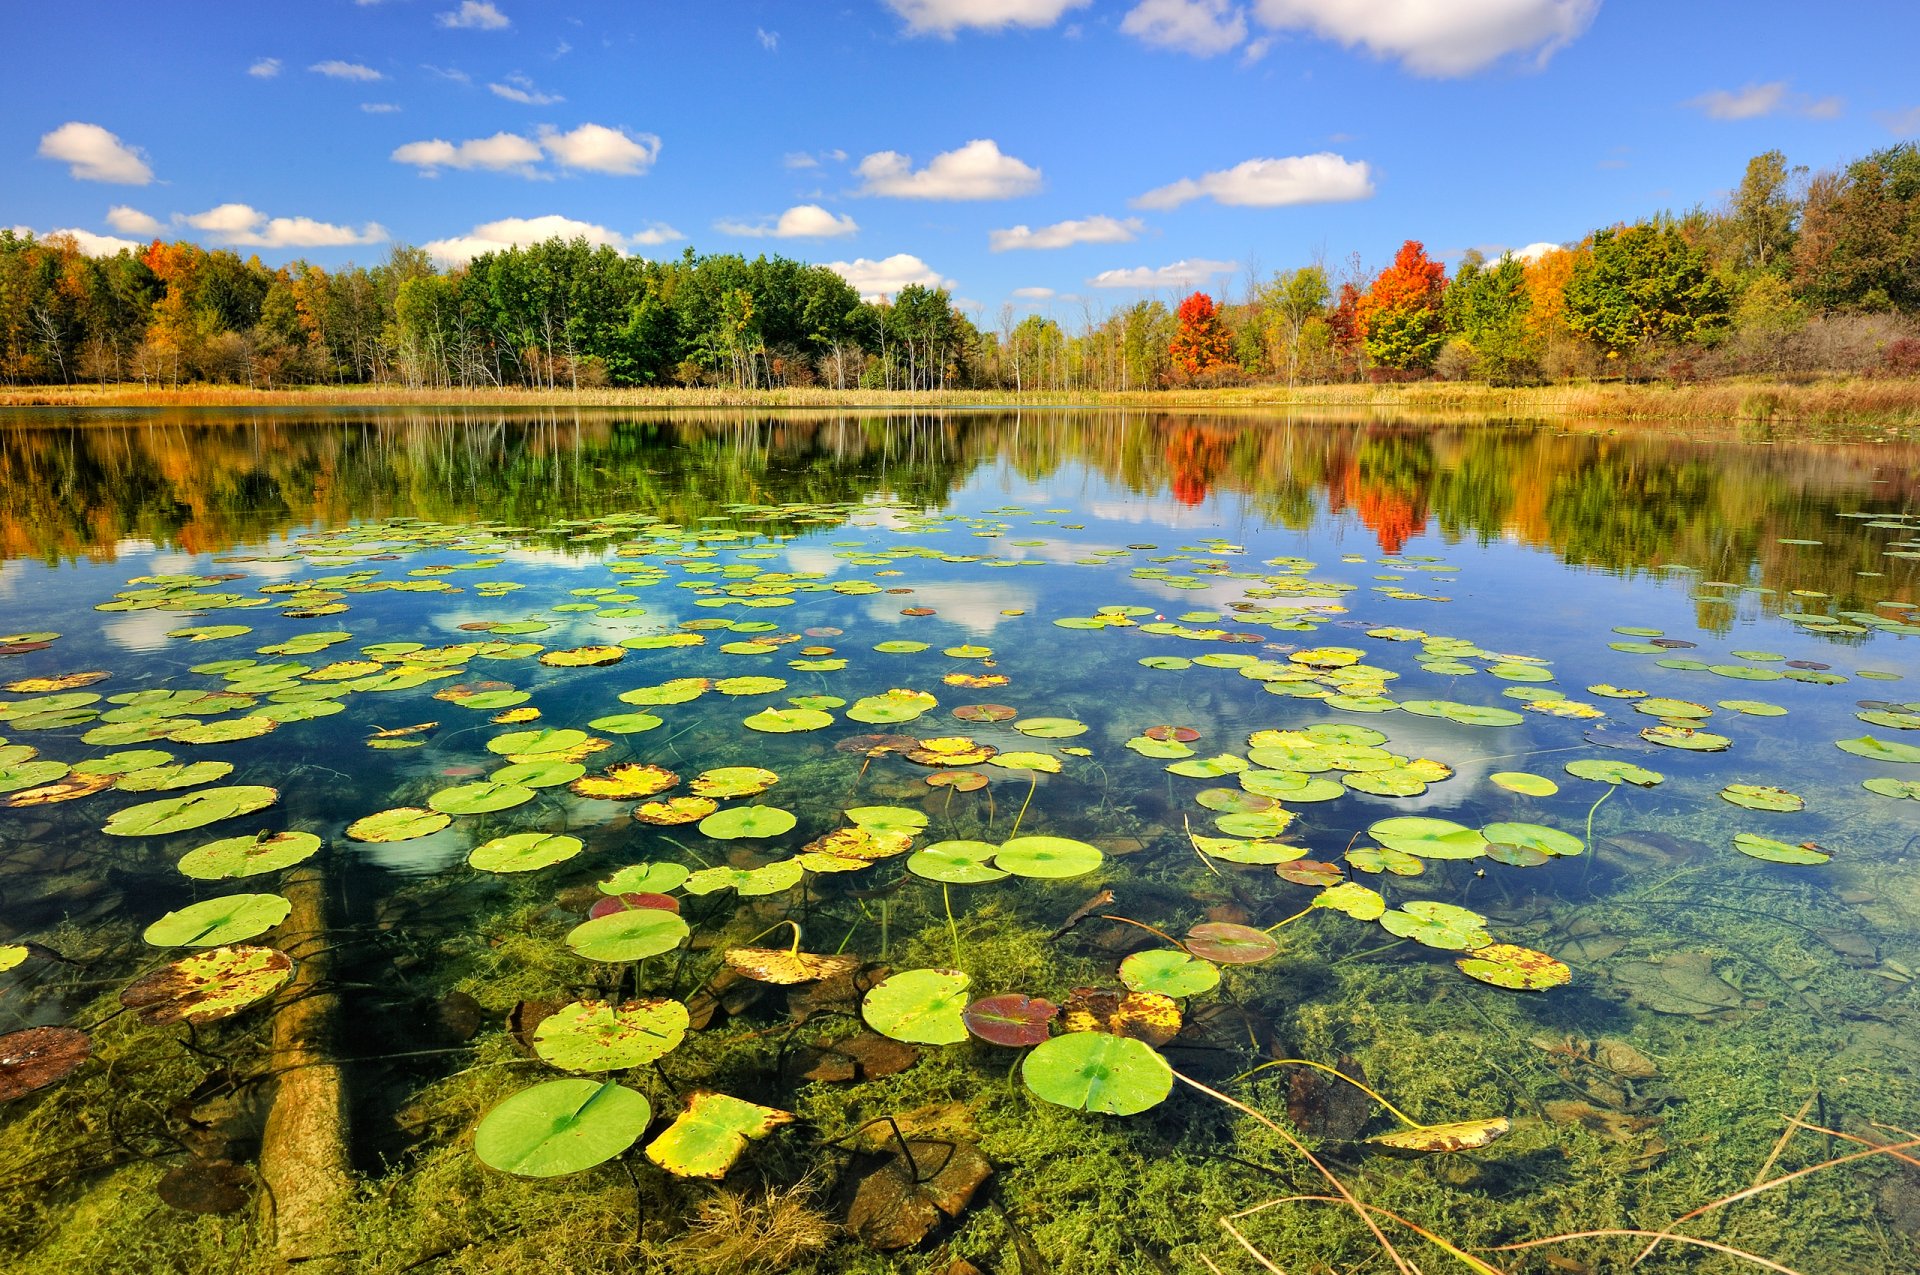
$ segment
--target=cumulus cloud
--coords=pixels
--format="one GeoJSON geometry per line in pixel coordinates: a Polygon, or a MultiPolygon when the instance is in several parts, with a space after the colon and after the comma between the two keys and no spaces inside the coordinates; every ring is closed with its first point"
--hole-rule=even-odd
{"type": "Polygon", "coordinates": [[[1064,248],[1083,243],[1120,243],[1133,241],[1145,226],[1136,218],[1121,220],[1102,215],[1078,220],[1066,220],[1035,230],[1023,224],[990,231],[990,250],[994,252],[1027,249],[1039,250],[1064,248]]]}
{"type": "Polygon", "coordinates": [[[661,139],[648,133],[630,134],[623,129],[588,123],[564,133],[551,129],[541,130],[541,143],[562,167],[619,175],[637,175],[645,172],[657,158],[661,148],[661,139]]]}
{"type": "Polygon", "coordinates": [[[1235,49],[1246,37],[1248,29],[1244,13],[1226,0],[1143,0],[1122,19],[1121,30],[1150,44],[1180,50],[1202,56],[1212,56],[1235,49]]]}
{"type": "Polygon", "coordinates": [[[566,100],[561,96],[540,91],[529,77],[516,73],[504,77],[506,83],[490,82],[487,87],[493,94],[507,100],[528,105],[542,106],[555,104],[566,100]]]}
{"type": "Polygon", "coordinates": [[[1281,158],[1250,159],[1227,170],[1210,172],[1197,179],[1188,178],[1150,191],[1132,201],[1137,208],[1172,209],[1203,196],[1229,206],[1270,207],[1367,199],[1374,193],[1369,166],[1364,161],[1351,161],[1328,151],[1310,155],[1281,158]]]}
{"type": "Polygon", "coordinates": [[[379,224],[370,222],[357,229],[304,217],[272,217],[245,204],[228,202],[201,213],[177,217],[178,221],[204,232],[216,242],[225,245],[275,248],[348,246],[381,242],[387,238],[387,232],[379,224]]]}
{"type": "Polygon", "coordinates": [[[511,26],[510,20],[493,4],[484,0],[463,0],[458,9],[437,14],[436,21],[444,29],[501,30],[511,26]]]}
{"type": "Polygon", "coordinates": [[[1143,289],[1200,287],[1216,276],[1234,273],[1238,263],[1195,258],[1182,260],[1159,268],[1145,267],[1104,271],[1086,281],[1093,287],[1143,289]]]}
{"type": "Polygon", "coordinates": [[[1582,34],[1598,12],[1602,0],[1426,0],[1253,0],[1254,15],[1265,27],[1281,31],[1306,31],[1350,48],[1363,47],[1378,57],[1398,60],[1416,74],[1435,77],[1466,76],[1510,55],[1529,55],[1538,66],[1582,34]]]}
{"type": "Polygon", "coordinates": [[[818,205],[802,204],[788,209],[773,222],[747,223],[735,221],[721,221],[715,226],[721,233],[746,237],[798,238],[830,238],[858,233],[858,225],[851,216],[834,214],[818,205]]]}
{"type": "Polygon", "coordinates": [[[431,256],[443,262],[454,264],[464,263],[481,254],[541,243],[556,237],[568,240],[583,238],[592,246],[606,246],[625,253],[635,247],[655,245],[685,238],[669,226],[657,224],[634,235],[624,235],[605,226],[581,221],[556,214],[528,218],[507,218],[479,225],[466,234],[429,242],[422,246],[431,256]]]}
{"type": "Polygon", "coordinates": [[[107,225],[124,234],[146,236],[150,237],[162,233],[163,225],[158,219],[129,206],[117,205],[110,208],[106,216],[107,225]]]}
{"type": "Polygon", "coordinates": [[[552,128],[542,129],[537,139],[509,132],[455,143],[439,138],[406,143],[391,152],[392,161],[411,165],[430,176],[445,168],[515,173],[530,178],[542,175],[536,165],[547,156],[562,168],[632,176],[643,173],[659,155],[661,140],[652,134],[629,134],[623,130],[588,123],[566,133],[552,128]]]}
{"type": "Polygon", "coordinates": [[[1511,255],[1524,263],[1532,263],[1551,253],[1561,250],[1561,244],[1545,241],[1537,241],[1511,251],[1511,255]]]}
{"type": "Polygon", "coordinates": [[[876,301],[899,292],[904,287],[915,284],[930,288],[952,288],[955,282],[942,276],[917,256],[901,253],[878,260],[860,259],[827,263],[827,268],[841,275],[868,301],[876,301]]]}
{"type": "Polygon", "coordinates": [[[145,243],[117,237],[102,235],[79,228],[62,228],[41,233],[23,225],[16,225],[10,228],[16,237],[32,236],[43,243],[62,238],[70,238],[82,255],[90,257],[110,257],[123,250],[138,252],[146,247],[145,243]]]}
{"type": "Polygon", "coordinates": [[[385,79],[382,73],[366,65],[336,59],[317,63],[310,66],[308,71],[332,78],[351,81],[369,82],[385,79]]]}
{"type": "Polygon", "coordinates": [[[1715,89],[1690,100],[1684,104],[1702,112],[1712,119],[1724,121],[1739,121],[1781,114],[1795,114],[1814,119],[1830,119],[1838,117],[1844,109],[1844,102],[1838,97],[1815,98],[1808,94],[1792,92],[1786,80],[1746,85],[1738,90],[1715,89]]]}
{"type": "Polygon", "coordinates": [[[247,74],[255,78],[268,79],[276,77],[282,69],[281,59],[270,57],[264,57],[257,60],[248,67],[247,74]]]}
{"type": "Polygon", "coordinates": [[[1086,6],[1092,0],[887,0],[888,5],[907,22],[909,32],[915,34],[936,34],[949,37],[963,27],[987,30],[1001,30],[1011,26],[1042,28],[1052,26],[1068,11],[1086,6]]]}
{"type": "Polygon", "coordinates": [[[70,176],[74,179],[118,184],[145,185],[152,181],[153,173],[141,152],[98,124],[71,121],[40,137],[39,156],[68,164],[70,176]]]}
{"type": "Polygon", "coordinates": [[[913,170],[910,157],[892,150],[867,155],[856,168],[863,182],[861,193],[902,198],[949,200],[977,200],[1009,198],[1034,192],[1041,185],[1041,171],[1001,151],[992,139],[976,139],[955,150],[939,154],[923,169],[913,170]]]}

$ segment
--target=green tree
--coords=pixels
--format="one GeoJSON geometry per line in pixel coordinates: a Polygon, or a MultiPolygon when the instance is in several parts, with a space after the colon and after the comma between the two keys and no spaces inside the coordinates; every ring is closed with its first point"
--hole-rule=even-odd
{"type": "Polygon", "coordinates": [[[1446,326],[1470,346],[1482,372],[1493,384],[1511,385],[1536,378],[1538,353],[1528,324],[1532,306],[1524,264],[1508,252],[1490,269],[1475,251],[1464,258],[1445,294],[1446,326]]]}
{"type": "Polygon", "coordinates": [[[1660,340],[1695,341],[1712,337],[1724,320],[1729,302],[1725,285],[1710,272],[1705,251],[1689,245],[1669,218],[1595,231],[1590,252],[1576,261],[1565,289],[1566,322],[1574,332],[1590,340],[1612,358],[1643,351],[1660,340]]]}

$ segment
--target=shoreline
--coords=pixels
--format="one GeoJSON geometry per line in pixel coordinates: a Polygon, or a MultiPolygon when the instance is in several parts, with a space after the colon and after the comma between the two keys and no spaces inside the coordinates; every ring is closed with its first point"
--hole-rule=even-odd
{"type": "Polygon", "coordinates": [[[918,408],[1118,408],[1225,411],[1307,410],[1432,416],[1458,414],[1516,420],[1649,421],[1712,420],[1769,425],[1813,424],[1920,428],[1920,378],[1850,378],[1800,383],[1752,379],[1681,386],[1658,384],[1583,384],[1506,388],[1465,383],[1349,384],[1296,387],[1262,386],[1155,391],[1018,393],[996,390],[900,392],[809,388],[776,390],[704,389],[415,389],[382,385],[272,389],[210,385],[152,388],[118,384],[0,387],[0,408],[501,408],[545,410],[555,408],[691,409],[705,408],[834,408],[846,410],[918,408]]]}

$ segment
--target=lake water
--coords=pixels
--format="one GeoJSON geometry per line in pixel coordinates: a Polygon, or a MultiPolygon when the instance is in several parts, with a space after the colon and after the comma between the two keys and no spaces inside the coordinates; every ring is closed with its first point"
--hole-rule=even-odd
{"type": "MultiPolygon", "coordinates": [[[[0,1270],[501,1270],[1146,1272],[1394,1269],[1292,1137],[1356,1195],[1510,1272],[1623,1270],[1646,1240],[1607,1235],[1501,1250],[1568,1232],[1657,1231],[1735,1191],[1854,1155],[1676,1226],[1640,1270],[1760,1270],[1728,1249],[1832,1275],[1920,1270],[1920,692],[1920,444],[1893,438],[1804,440],[1711,427],[1635,431],[1064,411],[925,414],[15,413],[0,420],[0,1270]],[[1342,1069],[1399,1110],[1303,1065],[1342,1069]]],[[[1381,1212],[1383,1235],[1425,1271],[1468,1269],[1381,1212]]]]}

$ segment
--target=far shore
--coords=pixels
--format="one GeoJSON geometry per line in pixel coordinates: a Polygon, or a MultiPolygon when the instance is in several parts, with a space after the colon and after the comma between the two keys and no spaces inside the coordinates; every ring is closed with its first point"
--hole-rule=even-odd
{"type": "Polygon", "coordinates": [[[265,389],[227,385],[147,387],[131,384],[48,385],[0,387],[0,407],[123,408],[310,408],[503,409],[543,411],[559,408],[693,409],[1054,407],[1059,406],[1191,411],[1273,410],[1427,417],[1466,416],[1495,419],[1603,422],[1703,421],[1886,428],[1920,428],[1920,378],[1850,378],[1793,382],[1752,378],[1689,385],[1592,383],[1507,388],[1468,383],[1273,385],[1121,392],[964,390],[914,392],[809,388],[754,390],[718,388],[577,389],[460,389],[370,385],[265,389]]]}

